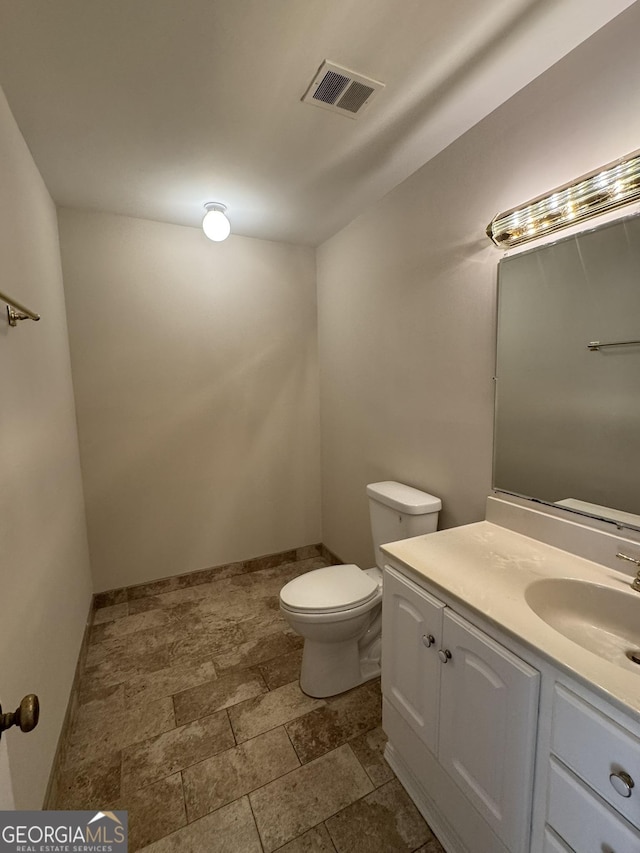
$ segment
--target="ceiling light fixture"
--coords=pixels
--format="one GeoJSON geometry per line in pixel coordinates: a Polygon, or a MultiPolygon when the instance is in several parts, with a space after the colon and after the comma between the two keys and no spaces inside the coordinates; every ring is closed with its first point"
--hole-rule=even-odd
{"type": "Polygon", "coordinates": [[[220,242],[224,240],[229,236],[231,229],[230,223],[225,214],[227,209],[226,205],[219,203],[212,202],[205,204],[206,212],[203,219],[202,226],[204,232],[207,238],[215,242],[220,242]]]}
{"type": "Polygon", "coordinates": [[[626,157],[598,169],[519,207],[497,215],[488,226],[486,233],[497,247],[508,248],[521,244],[640,199],[640,150],[626,157]]]}

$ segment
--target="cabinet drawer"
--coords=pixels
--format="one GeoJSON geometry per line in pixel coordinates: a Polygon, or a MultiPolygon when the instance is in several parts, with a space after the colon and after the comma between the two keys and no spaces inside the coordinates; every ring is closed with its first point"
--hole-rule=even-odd
{"type": "Polygon", "coordinates": [[[576,853],[629,853],[640,850],[640,833],[558,762],[551,758],[549,780],[547,822],[568,845],[576,853]]]}
{"type": "Polygon", "coordinates": [[[557,756],[591,787],[636,826],[640,828],[640,740],[606,716],[563,687],[558,685],[555,692],[553,718],[552,752],[557,756]],[[616,792],[610,781],[610,774],[623,771],[636,782],[628,798],[616,792]]]}

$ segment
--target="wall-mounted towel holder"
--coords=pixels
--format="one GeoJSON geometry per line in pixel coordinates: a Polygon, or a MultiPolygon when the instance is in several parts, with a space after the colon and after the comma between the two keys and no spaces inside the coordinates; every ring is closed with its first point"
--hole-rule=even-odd
{"type": "Polygon", "coordinates": [[[18,321],[29,319],[35,321],[40,321],[40,315],[32,311],[14,299],[0,292],[0,300],[7,304],[7,313],[9,325],[15,327],[18,321]]]}
{"type": "Polygon", "coordinates": [[[617,341],[604,343],[599,341],[592,341],[587,344],[587,348],[591,351],[598,351],[604,348],[631,346],[640,345],[640,340],[626,340],[624,341],[617,341]]]}

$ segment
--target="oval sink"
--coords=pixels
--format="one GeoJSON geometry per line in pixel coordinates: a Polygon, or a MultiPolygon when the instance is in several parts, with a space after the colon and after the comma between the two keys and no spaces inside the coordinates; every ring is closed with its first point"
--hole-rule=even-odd
{"type": "Polygon", "coordinates": [[[528,605],[543,621],[567,638],[604,659],[640,674],[640,666],[627,656],[636,651],[640,659],[640,593],[630,592],[579,580],[562,578],[549,578],[535,581],[528,586],[525,592],[525,598],[528,605]]]}

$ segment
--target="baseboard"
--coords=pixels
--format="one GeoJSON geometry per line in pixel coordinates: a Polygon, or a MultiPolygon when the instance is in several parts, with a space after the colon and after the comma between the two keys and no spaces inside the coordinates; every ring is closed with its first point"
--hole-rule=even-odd
{"type": "Polygon", "coordinates": [[[283,564],[316,557],[322,557],[330,560],[333,555],[322,544],[318,543],[252,558],[246,560],[223,564],[194,571],[157,579],[143,583],[100,592],[94,595],[94,610],[136,599],[159,594],[190,586],[198,585],[231,576],[276,567],[283,564]]]}
{"type": "Polygon", "coordinates": [[[322,543],[319,547],[321,551],[321,556],[331,565],[341,565],[346,562],[335,553],[328,548],[322,543]]]}

